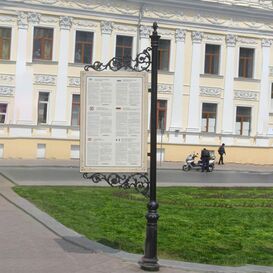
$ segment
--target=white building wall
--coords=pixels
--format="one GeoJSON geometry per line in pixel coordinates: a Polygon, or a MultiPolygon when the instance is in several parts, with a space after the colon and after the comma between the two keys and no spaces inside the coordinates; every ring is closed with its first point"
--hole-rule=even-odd
{"type": "MultiPolygon", "coordinates": [[[[194,9],[184,10],[183,3],[174,3],[178,6],[175,12],[166,8],[164,12],[155,5],[145,9],[135,5],[130,8],[122,5],[117,7],[114,1],[112,7],[94,7],[91,2],[78,5],[74,0],[71,11],[56,1],[55,7],[45,6],[19,5],[16,10],[10,7],[9,14],[0,16],[0,26],[10,25],[12,21],[12,49],[11,60],[17,60],[15,65],[0,62],[1,71],[8,71],[0,74],[0,102],[4,100],[7,87],[3,81],[5,73],[15,78],[14,94],[9,95],[9,110],[13,107],[10,119],[11,126],[7,131],[9,136],[33,138],[46,135],[49,139],[78,139],[79,133],[70,132],[71,104],[71,94],[79,92],[79,75],[84,65],[74,65],[75,31],[79,29],[94,31],[93,61],[109,62],[115,51],[115,38],[118,32],[134,36],[134,55],[150,46],[151,23],[146,23],[151,20],[159,22],[159,33],[163,39],[170,39],[171,45],[169,71],[160,73],[158,82],[159,90],[158,99],[168,100],[167,126],[163,141],[169,144],[189,144],[203,145],[205,141],[217,145],[224,141],[227,145],[244,145],[239,136],[235,134],[236,106],[241,105],[252,107],[252,134],[246,143],[259,147],[269,147],[273,146],[272,135],[267,134],[273,130],[270,122],[270,84],[273,79],[269,77],[270,69],[273,65],[271,39],[273,39],[273,31],[266,26],[266,20],[271,18],[267,11],[272,9],[269,5],[256,10],[259,16],[263,14],[267,17],[255,26],[255,13],[251,19],[239,20],[234,16],[231,24],[225,13],[217,9],[218,18],[205,14],[201,7],[199,13],[194,9]],[[53,57],[50,63],[42,62],[34,65],[32,58],[33,30],[34,26],[48,26],[54,28],[53,57]],[[220,78],[204,75],[205,44],[204,36],[221,44],[220,65],[220,78]],[[204,136],[200,127],[202,101],[217,103],[218,107],[217,112],[217,133],[204,136]],[[238,79],[239,47],[255,47],[254,79],[238,79]],[[49,121],[46,128],[37,128],[37,99],[39,91],[50,92],[49,121]],[[191,43],[185,42],[186,32],[188,37],[192,36],[191,43]],[[168,21],[162,20],[164,14],[168,17],[168,21]],[[185,11],[183,17],[179,16],[181,10],[185,11]],[[189,57],[192,63],[186,62],[189,57]],[[225,41],[220,37],[227,37],[225,41]]],[[[234,13],[243,12],[244,8],[239,5],[233,8],[234,13]]],[[[254,9],[254,5],[249,2],[249,7],[254,9]]]]}

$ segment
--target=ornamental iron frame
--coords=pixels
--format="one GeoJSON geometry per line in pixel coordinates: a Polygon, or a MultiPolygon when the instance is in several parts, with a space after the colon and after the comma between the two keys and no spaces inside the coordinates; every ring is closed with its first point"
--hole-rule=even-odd
{"type": "Polygon", "coordinates": [[[158,27],[156,22],[153,23],[153,32],[150,37],[151,41],[151,47],[146,48],[133,59],[129,56],[124,58],[118,57],[112,58],[108,63],[104,64],[98,61],[84,67],[85,71],[92,69],[96,71],[103,71],[109,69],[113,71],[125,70],[138,72],[149,71],[151,65],[151,114],[150,137],[150,153],[148,154],[150,157],[150,181],[146,173],[124,174],[109,173],[108,175],[99,173],[90,174],[86,173],[83,174],[83,178],[90,180],[95,183],[98,183],[103,181],[114,187],[119,187],[125,189],[134,188],[144,196],[149,197],[149,201],[147,205],[148,210],[146,214],[147,223],[146,224],[146,234],[144,255],[139,262],[141,269],[149,271],[158,271],[159,267],[157,255],[157,222],[159,218],[159,214],[157,213],[158,205],[156,200],[157,168],[156,154],[157,144],[157,131],[156,126],[157,104],[158,63],[158,45],[160,37],[157,32],[158,27]]]}

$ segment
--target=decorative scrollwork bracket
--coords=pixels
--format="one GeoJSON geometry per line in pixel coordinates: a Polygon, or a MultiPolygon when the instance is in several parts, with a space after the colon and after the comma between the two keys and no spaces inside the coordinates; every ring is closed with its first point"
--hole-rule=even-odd
{"type": "Polygon", "coordinates": [[[87,65],[84,68],[85,71],[89,71],[89,69],[92,69],[96,71],[103,71],[109,69],[113,71],[118,71],[122,69],[132,71],[141,72],[145,71],[149,71],[149,68],[152,62],[151,59],[151,55],[150,53],[152,49],[148,47],[136,56],[135,60],[134,58],[133,60],[131,56],[119,57],[113,57],[108,63],[104,64],[96,60],[93,64],[87,65]]]}
{"type": "Polygon", "coordinates": [[[149,197],[150,191],[150,182],[148,177],[146,173],[137,173],[126,175],[128,174],[120,174],[112,173],[108,174],[98,173],[83,173],[83,178],[86,179],[90,180],[94,183],[104,182],[108,183],[111,187],[118,187],[124,189],[128,189],[133,188],[138,192],[142,194],[146,197],[149,197]]]}

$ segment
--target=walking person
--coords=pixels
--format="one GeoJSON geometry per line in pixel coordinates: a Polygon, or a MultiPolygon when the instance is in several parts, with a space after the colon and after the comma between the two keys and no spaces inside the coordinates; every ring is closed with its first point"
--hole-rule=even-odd
{"type": "Polygon", "coordinates": [[[202,169],[202,173],[203,172],[206,170],[208,173],[209,171],[209,164],[210,154],[209,152],[205,147],[201,152],[202,169]]]}
{"type": "Polygon", "coordinates": [[[225,154],[226,155],[225,149],[225,145],[223,142],[222,145],[219,147],[218,152],[218,153],[220,156],[219,160],[218,165],[223,164],[224,164],[223,159],[223,155],[225,154]]]}

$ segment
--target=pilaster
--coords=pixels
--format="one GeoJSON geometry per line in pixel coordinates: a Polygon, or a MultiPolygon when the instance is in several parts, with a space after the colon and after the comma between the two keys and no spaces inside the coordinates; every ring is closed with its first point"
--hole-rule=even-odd
{"type": "Polygon", "coordinates": [[[233,115],[234,113],[233,109],[234,107],[233,98],[234,90],[233,92],[234,82],[234,71],[235,53],[235,49],[237,37],[234,35],[228,34],[226,37],[226,47],[227,45],[226,52],[227,50],[226,57],[225,79],[224,90],[223,112],[222,127],[222,134],[230,135],[233,134],[234,123],[234,119],[233,115]]]}
{"type": "MultiPolygon", "coordinates": [[[[67,16],[62,16],[59,18],[60,34],[60,38],[59,45],[60,43],[59,49],[60,47],[58,62],[58,70],[57,83],[55,99],[55,109],[54,118],[52,124],[57,125],[68,125],[69,121],[66,116],[67,110],[67,87],[68,65],[69,41],[69,32],[72,25],[72,18],[67,16]]],[[[54,133],[56,132],[51,132],[54,133]]]]}
{"type": "Polygon", "coordinates": [[[188,119],[187,132],[192,133],[186,135],[186,143],[197,143],[199,138],[197,134],[200,132],[200,123],[199,90],[200,72],[201,50],[201,45],[203,34],[202,32],[192,32],[192,55],[191,72],[190,91],[189,104],[188,119]]]}
{"type": "MultiPolygon", "coordinates": [[[[263,39],[261,43],[262,49],[262,63],[261,82],[261,86],[259,102],[258,120],[257,125],[257,136],[260,137],[267,135],[267,132],[269,119],[270,99],[268,89],[269,91],[269,79],[268,81],[269,72],[270,52],[271,40],[267,39],[263,39]]],[[[261,142],[264,143],[264,140],[261,142]]]]}
{"type": "MultiPolygon", "coordinates": [[[[27,38],[29,23],[29,14],[25,12],[19,12],[17,17],[18,33],[17,57],[16,62],[16,75],[15,86],[14,107],[13,124],[24,124],[29,125],[34,123],[33,118],[33,108],[32,85],[32,74],[31,70],[27,68],[26,64],[27,60],[27,38]]],[[[27,128],[21,128],[20,132],[15,133],[21,136],[27,136],[31,134],[31,129],[27,128]]]]}
{"type": "Polygon", "coordinates": [[[139,29],[140,45],[140,52],[141,52],[148,47],[152,46],[151,45],[150,42],[150,38],[151,28],[149,26],[141,25],[139,29]]]}
{"type": "Polygon", "coordinates": [[[110,46],[110,40],[113,28],[113,23],[109,21],[101,21],[101,27],[102,43],[101,62],[105,64],[106,63],[114,56],[110,56],[110,49],[109,44],[110,46]]]}
{"type": "Polygon", "coordinates": [[[174,76],[174,88],[172,102],[172,107],[170,131],[176,133],[170,135],[171,137],[170,141],[175,142],[180,141],[177,139],[179,135],[182,139],[182,135],[177,133],[183,129],[182,121],[183,101],[183,97],[184,75],[184,53],[185,43],[186,31],[182,29],[177,29],[175,33],[176,49],[175,71],[174,76]]]}

